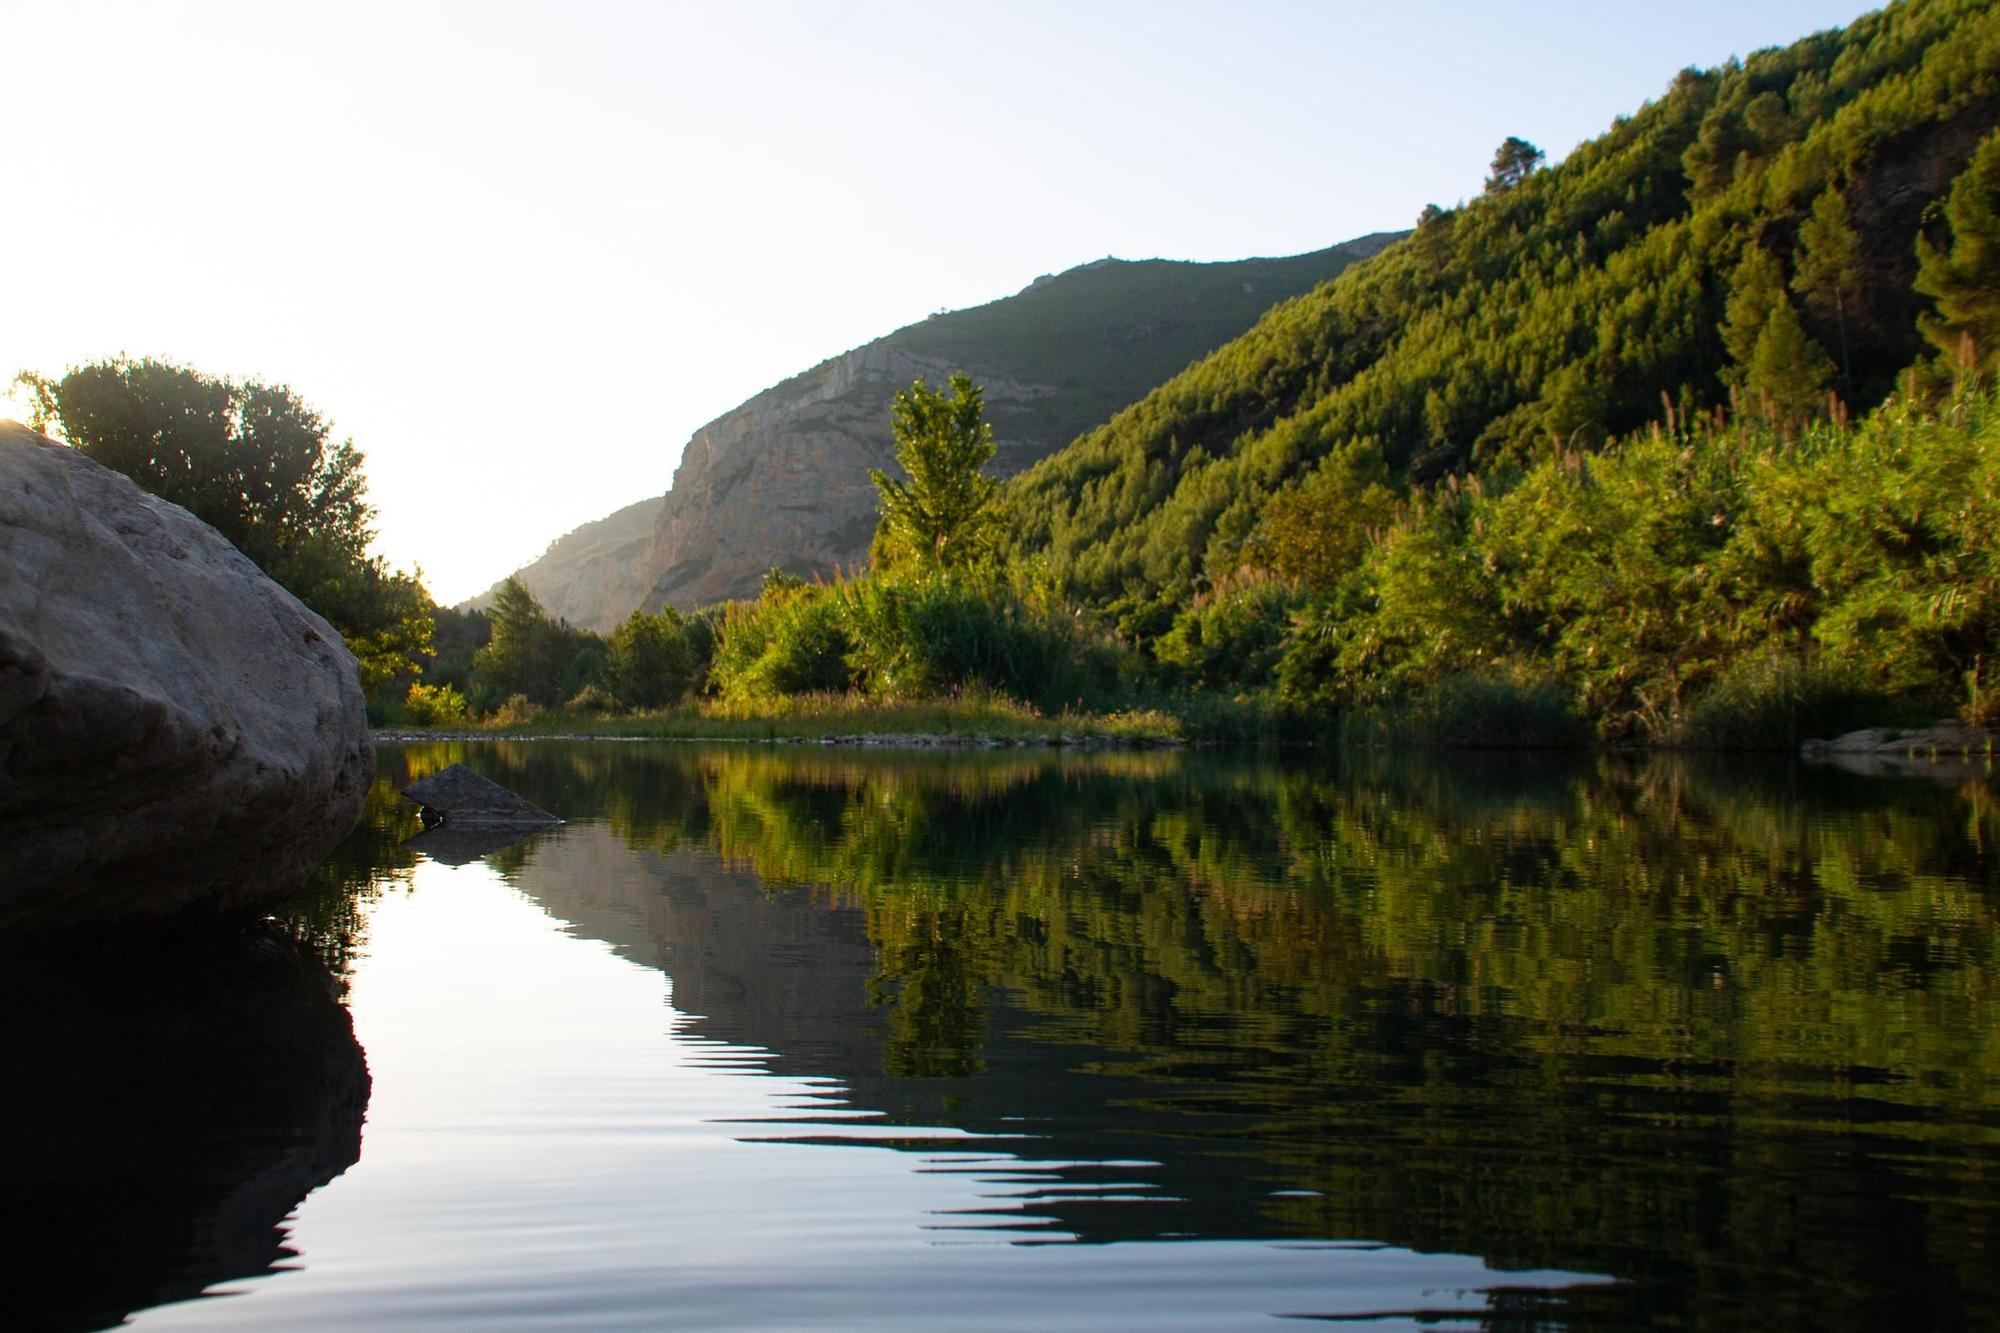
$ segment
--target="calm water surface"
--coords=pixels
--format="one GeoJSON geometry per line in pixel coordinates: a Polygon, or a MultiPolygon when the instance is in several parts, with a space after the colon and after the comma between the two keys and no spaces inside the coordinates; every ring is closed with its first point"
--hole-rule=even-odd
{"type": "Polygon", "coordinates": [[[141,1327],[1237,1328],[1301,1318],[1384,1327],[1920,1328],[2000,1325],[2000,822],[1986,774],[1922,781],[1734,762],[1427,758],[1296,761],[1180,754],[925,754],[545,742],[387,748],[365,823],[277,931],[152,964],[8,975],[0,992],[17,1021],[0,1054],[11,1086],[1,1181],[10,1215],[9,1327],[141,1327]],[[572,821],[506,848],[423,835],[396,788],[459,759],[572,821]]]}

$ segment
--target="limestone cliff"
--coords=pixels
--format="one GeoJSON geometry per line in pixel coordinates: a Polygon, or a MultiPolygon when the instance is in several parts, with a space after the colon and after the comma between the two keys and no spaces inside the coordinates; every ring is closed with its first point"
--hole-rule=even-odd
{"type": "Polygon", "coordinates": [[[603,631],[637,608],[691,607],[755,593],[763,573],[774,566],[802,575],[831,574],[864,559],[876,519],[876,497],[867,469],[894,467],[888,412],[893,395],[919,377],[938,385],[960,370],[982,385],[999,452],[991,470],[1008,476],[1057,450],[1206,353],[1241,334],[1270,306],[1314,287],[1397,238],[1380,233],[1307,255],[1209,264],[1105,259],[1039,279],[1014,297],[932,317],[830,360],[765,391],[695,432],[685,446],[669,492],[566,535],[519,575],[552,614],[603,631]],[[638,531],[646,513],[654,517],[649,535],[638,531]]]}
{"type": "MultiPolygon", "coordinates": [[[[516,573],[552,616],[592,630],[609,631],[645,599],[658,572],[647,563],[663,498],[655,495],[574,530],[553,542],[542,556],[516,573]]],[[[465,604],[481,611],[490,606],[499,584],[465,604]]]]}

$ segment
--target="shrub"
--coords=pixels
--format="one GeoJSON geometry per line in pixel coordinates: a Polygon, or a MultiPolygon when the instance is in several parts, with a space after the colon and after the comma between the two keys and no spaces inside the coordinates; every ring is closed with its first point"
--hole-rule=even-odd
{"type": "Polygon", "coordinates": [[[618,698],[594,683],[583,685],[567,702],[566,708],[569,712],[583,714],[603,714],[622,710],[622,706],[618,698]]]}
{"type": "Polygon", "coordinates": [[[1828,736],[1894,719],[1899,709],[1853,665],[1774,652],[1744,659],[1730,665],[1682,711],[1678,726],[1667,739],[1677,745],[1691,748],[1792,750],[1807,738],[1828,736]]]}
{"type": "Polygon", "coordinates": [[[1293,612],[1305,602],[1303,594],[1269,577],[1233,579],[1204,594],[1176,617],[1171,628],[1156,645],[1156,656],[1190,685],[1206,689],[1254,686],[1270,679],[1284,647],[1293,612]]]}
{"type": "Polygon", "coordinates": [[[1343,736],[1349,743],[1374,744],[1400,743],[1455,748],[1574,748],[1589,744],[1590,732],[1560,688],[1549,680],[1496,671],[1462,673],[1410,692],[1396,699],[1357,710],[1346,719],[1343,736]]]}
{"type": "Polygon", "coordinates": [[[792,582],[772,582],[756,602],[731,604],[725,615],[712,675],[719,692],[729,700],[745,700],[777,695],[846,690],[853,681],[847,657],[853,647],[829,588],[792,582]]]}
{"type": "Polygon", "coordinates": [[[518,726],[532,722],[541,712],[540,706],[531,701],[526,695],[515,694],[510,696],[490,714],[488,721],[497,726],[518,726]]]}
{"type": "Polygon", "coordinates": [[[440,726],[460,724],[466,721],[468,714],[467,701],[460,691],[449,684],[426,685],[418,681],[411,683],[403,702],[404,716],[409,723],[421,726],[440,726]]]}
{"type": "Polygon", "coordinates": [[[1023,595],[992,572],[933,570],[886,571],[838,585],[835,597],[852,646],[848,659],[863,686],[878,696],[916,698],[984,687],[1049,708],[1100,692],[1116,680],[1116,648],[1050,597],[1023,595]]]}

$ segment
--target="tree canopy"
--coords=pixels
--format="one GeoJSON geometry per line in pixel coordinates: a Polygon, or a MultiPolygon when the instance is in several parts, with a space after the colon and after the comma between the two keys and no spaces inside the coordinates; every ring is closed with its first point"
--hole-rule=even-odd
{"type": "Polygon", "coordinates": [[[1485,187],[1486,194],[1498,194],[1515,188],[1544,163],[1547,155],[1532,143],[1515,136],[1508,136],[1496,151],[1485,187]]]}
{"type": "Polygon", "coordinates": [[[962,373],[950,377],[950,396],[934,391],[921,378],[896,396],[891,410],[897,461],[910,478],[903,482],[872,468],[869,473],[881,496],[881,516],[876,539],[877,553],[891,564],[908,558],[938,567],[964,567],[989,555],[997,528],[996,482],[980,470],[996,453],[990,426],[984,421],[983,391],[962,373]]]}
{"type": "Polygon", "coordinates": [[[361,453],[351,441],[331,442],[328,422],[287,386],[222,378],[160,360],[120,358],[73,367],[58,379],[25,372],[16,378],[34,394],[33,425],[202,519],[337,629],[361,662],[364,681],[371,689],[407,667],[429,646],[432,604],[416,576],[391,570],[381,557],[368,554],[374,535],[361,453]]]}

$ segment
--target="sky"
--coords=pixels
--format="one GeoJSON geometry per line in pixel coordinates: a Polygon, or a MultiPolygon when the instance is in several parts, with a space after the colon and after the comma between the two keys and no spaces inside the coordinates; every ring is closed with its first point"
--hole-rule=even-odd
{"type": "Polygon", "coordinates": [[[291,386],[364,452],[382,553],[450,604],[483,590],[576,526],[668,488],[683,444],[696,429],[777,380],[930,314],[1003,298],[1040,276],[1105,256],[1214,260],[1297,253],[1412,223],[1423,206],[1477,195],[1497,143],[1518,134],[1558,158],[1664,90],[1675,73],[1847,23],[1867,8],[1855,0],[1680,0],[1679,4],[1345,0],[796,2],[365,4],[0,0],[10,191],[0,214],[0,381],[128,353],[291,386]]]}

